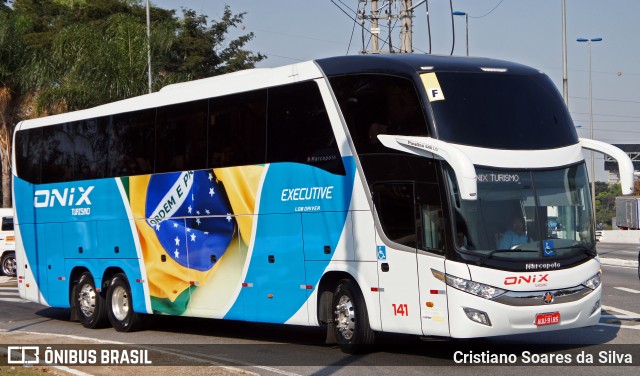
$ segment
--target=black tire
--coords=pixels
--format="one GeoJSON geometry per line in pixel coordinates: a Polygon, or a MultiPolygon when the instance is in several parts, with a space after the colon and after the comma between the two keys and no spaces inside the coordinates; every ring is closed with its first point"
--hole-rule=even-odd
{"type": "Polygon", "coordinates": [[[368,314],[365,302],[361,292],[356,283],[348,279],[344,279],[339,282],[335,291],[332,302],[335,337],[342,351],[346,353],[355,353],[368,351],[375,342],[375,333],[371,330],[368,318],[368,314]]]}
{"type": "Polygon", "coordinates": [[[108,326],[108,321],[106,313],[104,297],[97,291],[93,277],[89,272],[85,272],[80,277],[73,291],[75,303],[76,316],[83,326],[90,329],[101,328],[108,326]]]}
{"type": "Polygon", "coordinates": [[[113,276],[109,283],[107,291],[107,313],[109,321],[116,331],[123,332],[133,332],[141,329],[143,324],[143,315],[134,312],[131,292],[128,280],[124,274],[120,273],[113,276]]]}
{"type": "Polygon", "coordinates": [[[17,265],[16,261],[15,252],[7,252],[3,254],[1,261],[1,269],[2,273],[6,276],[15,277],[17,272],[17,265]]]}

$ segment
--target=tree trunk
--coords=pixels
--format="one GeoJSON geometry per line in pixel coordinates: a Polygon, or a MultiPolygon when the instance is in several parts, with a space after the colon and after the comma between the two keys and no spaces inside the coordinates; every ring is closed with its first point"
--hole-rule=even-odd
{"type": "Polygon", "coordinates": [[[12,187],[11,180],[12,176],[11,169],[11,153],[12,133],[11,116],[9,116],[10,105],[12,98],[10,89],[6,86],[0,88],[0,160],[2,176],[2,181],[1,185],[2,191],[2,207],[12,207],[12,187]]]}
{"type": "Polygon", "coordinates": [[[2,207],[6,208],[8,207],[12,207],[12,186],[11,181],[12,177],[11,168],[11,136],[10,127],[4,119],[4,116],[0,115],[0,120],[3,124],[0,124],[0,160],[2,175],[2,207]]]}

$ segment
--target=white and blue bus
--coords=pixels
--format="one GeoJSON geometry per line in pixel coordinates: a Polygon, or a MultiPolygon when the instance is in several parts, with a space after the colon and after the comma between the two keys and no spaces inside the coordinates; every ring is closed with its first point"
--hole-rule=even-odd
{"type": "Polygon", "coordinates": [[[148,313],[327,327],[328,335],[349,352],[374,341],[377,331],[463,338],[549,331],[597,324],[601,309],[600,263],[596,252],[594,216],[583,154],[584,148],[607,153],[619,161],[623,192],[631,193],[634,169],[627,155],[610,145],[578,137],[568,111],[550,78],[535,69],[499,60],[418,55],[378,55],[328,58],[271,69],[255,69],[166,87],[159,92],[70,113],[24,121],[17,125],[13,147],[13,186],[19,291],[22,297],[52,307],[71,308],[71,317],[90,329],[110,325],[119,331],[137,330],[148,313]]]}

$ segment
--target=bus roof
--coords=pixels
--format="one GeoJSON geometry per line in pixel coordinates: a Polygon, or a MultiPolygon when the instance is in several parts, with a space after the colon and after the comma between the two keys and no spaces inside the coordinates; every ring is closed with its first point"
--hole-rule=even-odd
{"type": "Polygon", "coordinates": [[[420,72],[432,71],[437,72],[443,71],[454,72],[508,72],[514,74],[539,74],[539,70],[520,64],[502,60],[478,57],[470,57],[448,56],[421,54],[379,54],[375,55],[358,55],[327,58],[316,60],[324,73],[329,76],[357,73],[382,73],[411,75],[420,72]]]}
{"type": "Polygon", "coordinates": [[[539,73],[535,69],[511,62],[485,58],[456,57],[419,54],[378,54],[334,57],[305,62],[274,68],[251,69],[193,81],[169,85],[156,92],[102,105],[92,108],[56,115],[28,120],[19,123],[17,129],[25,129],[86,119],[180,103],[285,84],[322,77],[356,73],[372,73],[397,74],[408,76],[427,71],[458,71],[462,72],[503,71],[519,74],[530,74],[539,73]]]}

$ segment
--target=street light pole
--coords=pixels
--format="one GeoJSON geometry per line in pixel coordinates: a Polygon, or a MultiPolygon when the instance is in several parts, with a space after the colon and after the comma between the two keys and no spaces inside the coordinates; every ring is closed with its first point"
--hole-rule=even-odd
{"type": "Polygon", "coordinates": [[[568,80],[567,57],[567,51],[566,28],[566,5],[565,0],[562,0],[562,50],[563,80],[563,95],[566,107],[570,106],[569,105],[568,80]]]}
{"type": "MultiPolygon", "coordinates": [[[[590,138],[594,140],[593,129],[593,109],[592,102],[593,104],[592,83],[592,49],[591,47],[593,42],[598,42],[604,40],[601,38],[578,38],[577,41],[580,42],[586,42],[589,47],[589,106],[590,128],[590,138]]],[[[591,151],[591,169],[592,177],[591,181],[592,201],[592,209],[595,216],[595,155],[593,151],[591,151]]]]}
{"type": "Polygon", "coordinates": [[[460,11],[454,11],[453,14],[455,16],[465,16],[466,34],[466,56],[469,56],[469,37],[468,18],[468,13],[460,11]]]}
{"type": "Polygon", "coordinates": [[[150,9],[149,0],[147,0],[146,3],[146,11],[147,33],[147,41],[148,57],[148,89],[149,93],[152,93],[152,79],[151,62],[151,58],[150,25],[150,9]]]}

